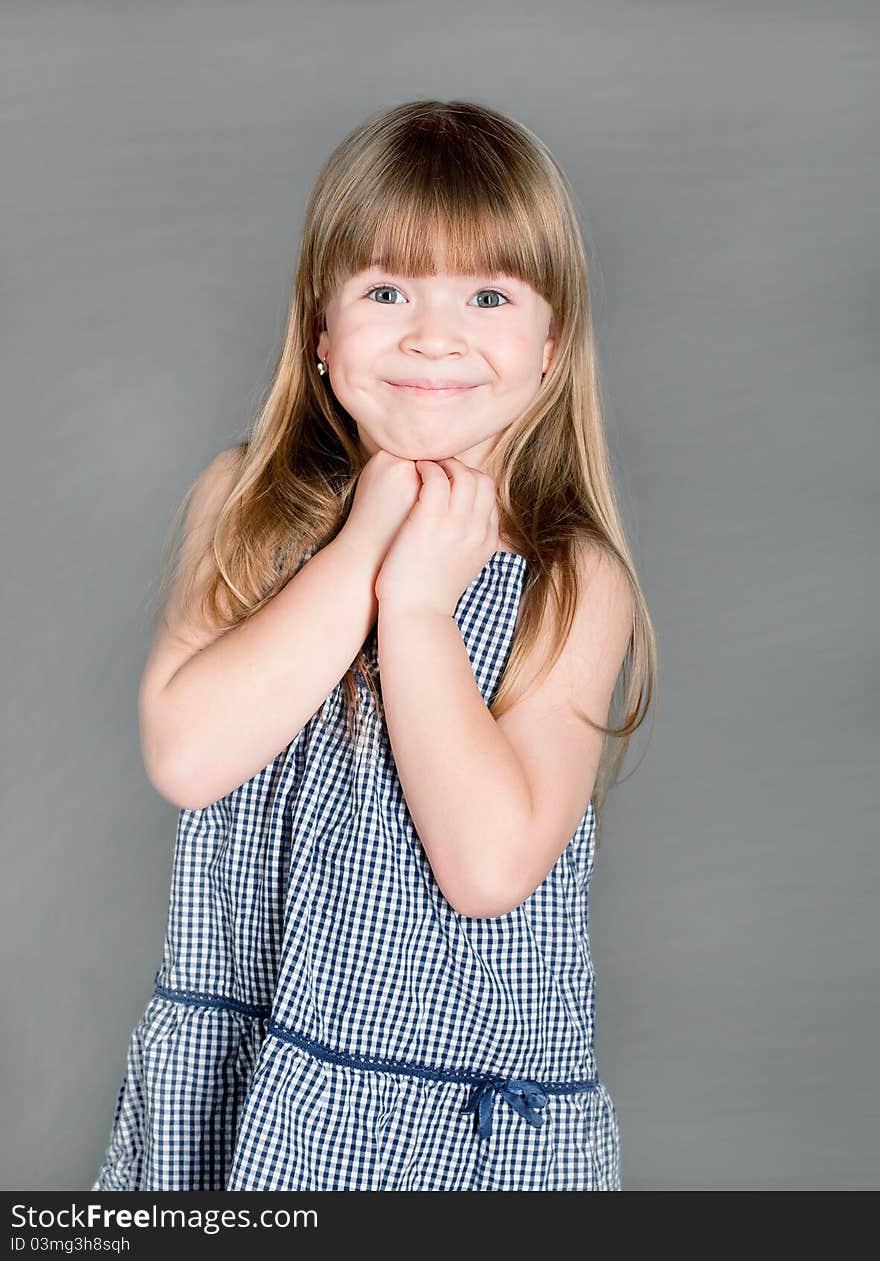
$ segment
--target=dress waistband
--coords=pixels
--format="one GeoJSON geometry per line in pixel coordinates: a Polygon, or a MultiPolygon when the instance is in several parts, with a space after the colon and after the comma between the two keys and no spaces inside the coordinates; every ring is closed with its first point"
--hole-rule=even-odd
{"type": "Polygon", "coordinates": [[[544,1082],[485,1073],[472,1073],[391,1058],[345,1052],[296,1032],[270,1019],[268,1007],[245,1003],[220,995],[188,990],[178,990],[155,983],[154,990],[156,996],[185,1004],[232,1010],[238,1013],[268,1019],[266,1034],[298,1046],[325,1061],[369,1071],[384,1072],[427,1079],[472,1085],[472,1089],[461,1111],[474,1111],[477,1131],[483,1139],[490,1137],[494,1099],[498,1094],[531,1125],[539,1127],[545,1123],[546,1115],[540,1111],[548,1103],[550,1095],[579,1093],[596,1089],[600,1082],[598,1075],[580,1080],[544,1082]]]}
{"type": "Polygon", "coordinates": [[[436,1066],[432,1067],[398,1059],[344,1052],[295,1032],[271,1020],[267,1026],[267,1035],[292,1043],[329,1062],[371,1071],[388,1072],[427,1079],[468,1084],[473,1087],[461,1111],[474,1111],[477,1130],[482,1138],[490,1137],[494,1098],[497,1093],[532,1125],[539,1128],[546,1122],[546,1115],[538,1111],[548,1104],[550,1094],[568,1094],[597,1089],[599,1076],[581,1080],[543,1083],[496,1074],[472,1073],[436,1066]]]}
{"type": "Polygon", "coordinates": [[[271,1009],[268,1005],[250,1004],[224,996],[200,991],[175,989],[155,982],[153,995],[186,1005],[192,1005],[233,1011],[243,1015],[268,1019],[271,1009]]]}

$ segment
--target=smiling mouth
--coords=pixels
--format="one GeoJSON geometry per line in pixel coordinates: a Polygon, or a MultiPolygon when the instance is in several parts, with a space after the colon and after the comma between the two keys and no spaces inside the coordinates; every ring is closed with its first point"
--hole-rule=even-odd
{"type": "Polygon", "coordinates": [[[427,387],[387,382],[390,387],[404,394],[424,398],[439,398],[460,395],[480,387],[476,385],[447,387],[427,387]]]}

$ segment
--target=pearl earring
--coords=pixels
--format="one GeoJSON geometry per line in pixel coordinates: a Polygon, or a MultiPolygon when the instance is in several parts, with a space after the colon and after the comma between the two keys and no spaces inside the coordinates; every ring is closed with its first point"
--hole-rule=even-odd
{"type": "Polygon", "coordinates": [[[325,362],[319,358],[317,361],[317,369],[319,374],[323,376],[327,372],[327,368],[325,362]]]}

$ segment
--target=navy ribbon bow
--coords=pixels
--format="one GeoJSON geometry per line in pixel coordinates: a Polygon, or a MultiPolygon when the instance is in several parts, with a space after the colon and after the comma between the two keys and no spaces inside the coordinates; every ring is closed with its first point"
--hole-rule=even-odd
{"type": "Polygon", "coordinates": [[[536,1111],[547,1104],[548,1096],[536,1083],[525,1080],[500,1079],[483,1081],[473,1088],[462,1111],[474,1111],[478,1119],[478,1131],[481,1137],[489,1137],[495,1093],[500,1094],[516,1111],[535,1127],[543,1126],[547,1116],[536,1111]]]}

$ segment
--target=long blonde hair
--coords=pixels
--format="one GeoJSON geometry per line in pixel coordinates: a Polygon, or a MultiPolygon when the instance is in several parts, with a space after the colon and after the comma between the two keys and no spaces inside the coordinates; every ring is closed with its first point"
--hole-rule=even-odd
{"type": "MultiPolygon", "coordinates": [[[[621,724],[607,727],[581,716],[605,736],[592,796],[598,837],[605,798],[616,782],[631,736],[644,720],[657,684],[656,640],[618,509],[603,422],[599,374],[591,317],[585,253],[571,186],[546,145],[524,125],[484,105],[463,101],[416,100],[374,114],[343,139],[320,170],[308,200],[287,326],[277,365],[242,448],[238,478],[222,508],[209,544],[217,570],[202,602],[202,612],[217,628],[230,629],[279,593],[308,555],[328,543],[344,525],[363,464],[356,425],[315,367],[324,309],[337,286],[381,257],[392,271],[410,276],[435,274],[435,247],[444,242],[446,269],[455,274],[509,274],[523,279],[552,306],[557,337],[553,361],[531,405],[500,437],[490,461],[498,490],[499,530],[527,560],[527,576],[514,642],[490,710],[497,718],[514,702],[521,665],[537,639],[549,599],[554,600],[554,645],[545,669],[525,691],[541,680],[562,653],[578,600],[577,549],[587,542],[617,558],[633,594],[633,631],[610,706],[621,724]]],[[[361,724],[356,677],[360,672],[380,713],[381,701],[363,648],[341,680],[350,733],[361,724]]],[[[189,501],[191,485],[172,524],[172,537],[189,501]]]]}

